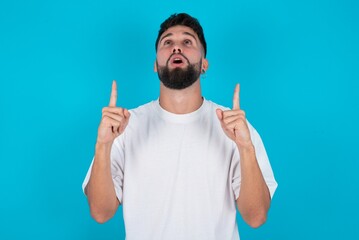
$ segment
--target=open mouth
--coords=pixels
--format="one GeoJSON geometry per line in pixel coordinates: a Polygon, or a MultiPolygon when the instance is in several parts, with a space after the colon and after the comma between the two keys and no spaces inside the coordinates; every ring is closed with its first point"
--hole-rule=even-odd
{"type": "Polygon", "coordinates": [[[167,61],[167,64],[172,67],[174,68],[183,67],[190,64],[188,59],[182,54],[172,54],[167,61]]]}
{"type": "Polygon", "coordinates": [[[174,58],[172,62],[175,64],[182,64],[183,62],[183,60],[179,58],[174,58]]]}

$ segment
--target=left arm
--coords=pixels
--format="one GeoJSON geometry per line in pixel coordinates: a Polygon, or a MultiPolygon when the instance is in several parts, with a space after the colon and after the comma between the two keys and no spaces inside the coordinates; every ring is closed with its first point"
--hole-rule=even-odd
{"type": "Polygon", "coordinates": [[[245,115],[245,112],[240,109],[239,96],[239,84],[237,84],[235,90],[233,100],[233,110],[223,111],[217,108],[216,112],[224,131],[227,136],[235,142],[240,154],[241,176],[241,183],[239,196],[237,200],[237,207],[243,218],[251,227],[259,227],[266,221],[267,213],[269,209],[271,199],[269,191],[260,169],[256,158],[255,149],[251,140],[250,134],[245,115]]]}
{"type": "Polygon", "coordinates": [[[263,177],[256,158],[254,146],[249,147],[238,147],[240,153],[241,175],[241,184],[240,189],[239,196],[237,200],[237,207],[243,218],[250,226],[256,228],[262,225],[266,221],[267,213],[269,209],[271,200],[268,188],[265,181],[263,177]]]}

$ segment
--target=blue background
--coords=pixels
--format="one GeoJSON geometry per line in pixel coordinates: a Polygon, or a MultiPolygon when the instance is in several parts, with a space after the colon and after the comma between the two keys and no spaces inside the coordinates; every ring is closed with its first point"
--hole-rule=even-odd
{"type": "Polygon", "coordinates": [[[359,2],[354,0],[317,0],[287,1],[283,0],[195,1],[51,1],[4,1],[0,3],[0,189],[0,239],[125,239],[121,207],[113,219],[102,226],[91,219],[86,199],[82,192],[81,185],[93,155],[96,135],[102,107],[108,104],[112,79],[117,79],[119,88],[119,104],[130,109],[158,97],[159,82],[153,68],[155,57],[154,42],[161,22],[173,12],[187,12],[198,18],[203,26],[208,44],[208,57],[210,68],[202,82],[204,97],[230,107],[235,83],[241,82],[241,106],[264,140],[279,187],[273,200],[267,223],[259,229],[250,229],[239,217],[239,228],[242,239],[359,239],[358,174],[359,168],[357,150],[358,141],[359,33],[359,2]]]}

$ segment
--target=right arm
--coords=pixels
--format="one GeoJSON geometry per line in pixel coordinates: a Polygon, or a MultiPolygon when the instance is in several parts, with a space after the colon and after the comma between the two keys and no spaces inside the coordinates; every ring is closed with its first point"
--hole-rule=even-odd
{"type": "Polygon", "coordinates": [[[117,93],[117,88],[116,83],[114,80],[112,87],[111,97],[109,106],[102,109],[102,118],[98,129],[98,133],[95,151],[95,156],[89,181],[85,189],[85,192],[88,198],[91,215],[98,223],[103,223],[109,220],[115,214],[120,203],[117,198],[111,172],[111,162],[110,158],[112,145],[115,138],[122,134],[128,123],[130,113],[125,109],[116,107],[117,93]]]}

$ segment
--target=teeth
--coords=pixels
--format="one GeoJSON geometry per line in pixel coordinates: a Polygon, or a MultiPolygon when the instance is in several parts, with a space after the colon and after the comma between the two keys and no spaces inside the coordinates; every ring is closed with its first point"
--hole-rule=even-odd
{"type": "Polygon", "coordinates": [[[173,63],[176,64],[181,64],[183,62],[182,58],[178,57],[174,57],[172,60],[173,63]]]}

